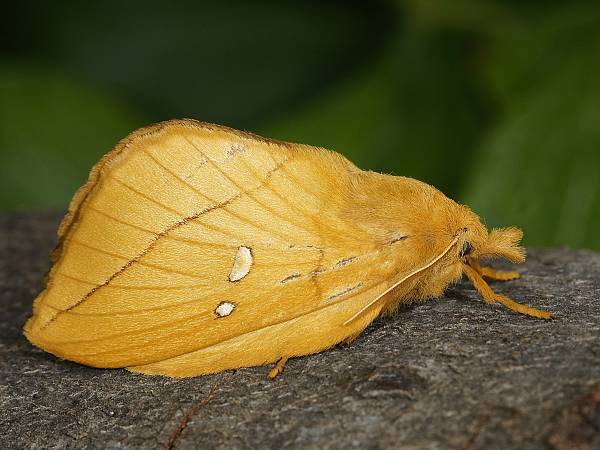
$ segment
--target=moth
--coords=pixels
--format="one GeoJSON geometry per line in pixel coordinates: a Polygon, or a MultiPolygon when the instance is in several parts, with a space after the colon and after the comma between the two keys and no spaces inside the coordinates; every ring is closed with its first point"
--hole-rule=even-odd
{"type": "Polygon", "coordinates": [[[343,156],[327,149],[272,140],[221,126],[190,120],[173,120],[148,127],[130,134],[92,168],[88,181],[76,193],[58,230],[59,243],[51,256],[52,266],[46,278],[45,289],[34,302],[32,315],[23,330],[31,343],[61,358],[100,368],[125,368],[137,372],[185,378],[237,368],[277,363],[268,375],[272,378],[281,372],[288,358],[316,353],[340,343],[350,344],[376,317],[393,312],[401,304],[439,297],[447,286],[466,275],[487,303],[501,303],[513,311],[542,319],[552,318],[550,313],[526,306],[494,292],[484,279],[507,280],[519,278],[516,272],[501,272],[480,265],[481,258],[498,257],[517,263],[524,261],[525,251],[518,245],[523,233],[518,228],[486,229],[475,213],[445,196],[434,187],[413,179],[360,170],[343,156]]]}

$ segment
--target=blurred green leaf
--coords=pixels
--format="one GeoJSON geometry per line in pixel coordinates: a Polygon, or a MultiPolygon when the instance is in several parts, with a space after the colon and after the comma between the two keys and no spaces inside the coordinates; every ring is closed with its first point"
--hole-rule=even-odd
{"type": "Polygon", "coordinates": [[[506,1],[486,0],[393,0],[399,5],[406,9],[416,22],[432,29],[450,29],[481,32],[485,34],[498,29],[514,19],[513,14],[506,1]]]}
{"type": "Polygon", "coordinates": [[[505,116],[486,138],[474,163],[471,177],[461,197],[493,225],[515,224],[524,228],[528,245],[567,245],[600,248],[600,235],[597,230],[600,223],[600,82],[600,11],[596,8],[571,9],[562,7],[542,17],[532,16],[528,27],[522,26],[497,37],[497,52],[490,70],[490,78],[506,109],[505,116]]]}
{"type": "Polygon", "coordinates": [[[106,94],[52,72],[38,68],[0,67],[0,172],[0,204],[5,208],[65,208],[74,191],[85,181],[92,165],[130,131],[144,124],[144,120],[127,106],[106,94]]]}
{"type": "Polygon", "coordinates": [[[433,184],[450,194],[456,191],[464,172],[464,162],[469,156],[487,117],[486,100],[471,78],[468,36],[452,33],[433,34],[409,25],[405,30],[397,30],[397,36],[378,61],[358,73],[351,79],[317,100],[309,101],[305,108],[287,114],[278,121],[271,122],[262,127],[261,132],[274,137],[326,147],[343,153],[360,167],[414,177],[433,184]]]}
{"type": "Polygon", "coordinates": [[[600,4],[596,2],[573,2],[557,7],[518,13],[514,10],[510,22],[504,22],[503,27],[489,31],[490,49],[487,56],[487,64],[483,66],[484,74],[491,92],[501,103],[503,107],[514,108],[517,104],[529,101],[529,94],[535,95],[548,83],[555,83],[554,73],[563,69],[564,64],[573,64],[574,71],[587,72],[586,66],[577,61],[574,54],[582,47],[583,52],[593,48],[599,32],[598,27],[600,20],[600,4]]]}
{"type": "Polygon", "coordinates": [[[123,100],[144,107],[152,121],[186,117],[230,125],[238,128],[252,126],[259,120],[275,116],[281,109],[315,95],[366,62],[385,43],[391,19],[386,5],[381,3],[313,2],[248,1],[218,2],[185,1],[171,4],[156,0],[109,0],[101,2],[69,2],[69,6],[27,1],[13,4],[17,12],[17,21],[6,21],[5,26],[13,28],[6,34],[17,46],[29,43],[22,51],[48,65],[57,65],[123,100]],[[26,28],[18,25],[23,22],[34,25],[26,28]]]}

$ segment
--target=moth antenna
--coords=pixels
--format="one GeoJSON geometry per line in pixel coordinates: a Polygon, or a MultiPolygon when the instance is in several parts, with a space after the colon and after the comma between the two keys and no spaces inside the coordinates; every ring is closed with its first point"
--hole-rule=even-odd
{"type": "Polygon", "coordinates": [[[415,275],[429,268],[447,254],[456,243],[458,242],[459,236],[456,236],[450,244],[438,255],[434,259],[424,266],[417,269],[412,272],[388,288],[374,299],[362,308],[350,318],[342,324],[344,327],[353,321],[361,315],[373,305],[390,292],[415,275]]]}

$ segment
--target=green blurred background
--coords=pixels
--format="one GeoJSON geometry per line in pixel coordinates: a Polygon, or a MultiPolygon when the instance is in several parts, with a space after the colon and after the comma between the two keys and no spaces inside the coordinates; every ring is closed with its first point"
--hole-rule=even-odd
{"type": "Polygon", "coordinates": [[[417,178],[435,185],[450,196],[470,205],[491,226],[516,224],[524,228],[528,245],[600,248],[600,1],[569,1],[426,0],[305,2],[260,1],[204,2],[113,1],[100,2],[14,2],[3,6],[0,71],[0,209],[64,209],[76,188],[83,183],[92,164],[131,130],[160,120],[187,117],[228,125],[279,139],[323,146],[342,152],[361,167],[417,178]]]}

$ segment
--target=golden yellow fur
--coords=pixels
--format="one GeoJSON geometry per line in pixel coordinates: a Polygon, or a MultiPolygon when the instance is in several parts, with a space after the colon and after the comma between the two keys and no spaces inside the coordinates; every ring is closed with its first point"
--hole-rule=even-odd
{"type": "Polygon", "coordinates": [[[343,341],[349,342],[380,314],[394,310],[399,303],[435,297],[466,272],[488,301],[499,301],[520,312],[543,317],[545,313],[491,296],[481,276],[503,276],[477,264],[481,256],[497,256],[519,263],[525,256],[518,244],[522,232],[513,228],[488,232],[474,213],[427,184],[411,179],[362,171],[340,155],[324,149],[274,141],[222,127],[189,120],[165,122],[136,132],[122,141],[92,169],[88,182],[77,192],[59,229],[59,243],[53,255],[46,288],[34,302],[34,314],[23,329],[30,342],[62,358],[97,367],[123,367],[144,373],[186,377],[279,361],[271,375],[281,372],[288,357],[315,353],[343,341]],[[460,253],[469,242],[469,255],[460,253]]]}

